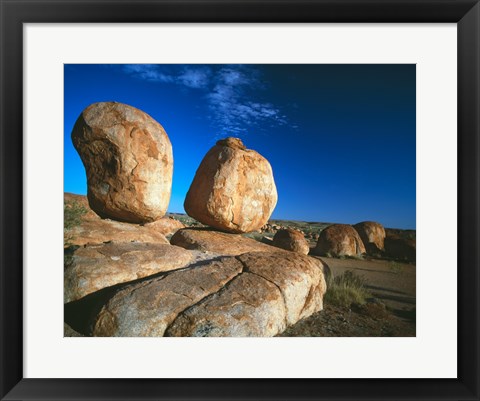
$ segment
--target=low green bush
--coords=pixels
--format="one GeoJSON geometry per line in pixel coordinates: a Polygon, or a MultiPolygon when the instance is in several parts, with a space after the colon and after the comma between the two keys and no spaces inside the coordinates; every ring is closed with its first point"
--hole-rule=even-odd
{"type": "Polygon", "coordinates": [[[391,262],[389,268],[390,272],[391,272],[394,274],[402,274],[404,271],[404,269],[402,265],[396,262],[391,262]]]}
{"type": "Polygon", "coordinates": [[[80,225],[82,216],[87,213],[87,209],[78,202],[75,201],[71,202],[64,202],[64,229],[69,230],[79,225],[80,225]]]}

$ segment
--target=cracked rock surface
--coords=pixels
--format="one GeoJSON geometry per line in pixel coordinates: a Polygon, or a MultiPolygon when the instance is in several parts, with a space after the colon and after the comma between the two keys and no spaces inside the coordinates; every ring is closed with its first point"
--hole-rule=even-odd
{"type": "Polygon", "coordinates": [[[79,248],[73,253],[70,263],[65,267],[64,276],[64,302],[69,302],[77,300],[89,294],[110,286],[131,281],[161,272],[177,269],[188,265],[195,257],[194,253],[185,249],[167,244],[156,244],[133,242],[113,242],[105,244],[93,245],[79,248]]]}
{"type": "Polygon", "coordinates": [[[197,263],[190,268],[126,287],[116,294],[101,310],[94,326],[93,336],[163,336],[167,328],[174,320],[179,313],[213,293],[219,290],[242,271],[242,264],[234,258],[226,258],[197,263]]]}
{"type": "Polygon", "coordinates": [[[252,252],[237,256],[224,256],[196,262],[181,269],[123,287],[104,304],[95,320],[93,332],[95,336],[273,336],[282,332],[289,326],[323,308],[323,296],[326,290],[321,261],[299,254],[279,251],[275,252],[252,252]]]}
{"type": "Polygon", "coordinates": [[[86,170],[88,189],[88,199],[90,206],[99,216],[132,223],[141,223],[154,221],[164,216],[170,199],[173,169],[173,159],[171,143],[163,127],[146,113],[125,104],[113,102],[100,102],[89,106],[79,115],[72,132],[72,141],[81,158],[86,170]]]}
{"type": "Polygon", "coordinates": [[[268,220],[277,203],[277,192],[270,163],[256,151],[247,149],[239,138],[227,138],[216,142],[215,146],[208,151],[197,170],[185,200],[184,207],[187,214],[204,224],[222,230],[235,233],[244,233],[260,229],[268,220]]]}

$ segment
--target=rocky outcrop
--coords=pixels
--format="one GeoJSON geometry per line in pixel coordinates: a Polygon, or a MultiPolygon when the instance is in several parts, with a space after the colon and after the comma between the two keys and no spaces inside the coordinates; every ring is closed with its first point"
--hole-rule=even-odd
{"type": "Polygon", "coordinates": [[[366,253],[365,247],[358,233],[352,226],[344,224],[334,224],[324,229],[320,234],[314,253],[318,255],[328,255],[336,257],[341,256],[357,256],[366,253]]]}
{"type": "Polygon", "coordinates": [[[177,269],[188,265],[194,258],[193,253],[181,248],[170,245],[130,242],[112,243],[82,247],[75,251],[66,265],[64,273],[64,302],[70,302],[81,298],[89,294],[110,286],[131,281],[161,272],[177,269]]]}
{"type": "Polygon", "coordinates": [[[166,336],[213,337],[270,337],[282,332],[286,329],[286,309],[281,293],[275,284],[254,274],[248,273],[243,273],[220,292],[197,305],[193,306],[178,317],[167,331],[166,336]]]}
{"type": "Polygon", "coordinates": [[[84,221],[78,226],[72,228],[64,233],[64,240],[70,245],[79,245],[77,246],[100,244],[112,241],[125,242],[131,242],[129,241],[163,244],[170,244],[164,235],[155,228],[126,223],[119,222],[111,220],[105,220],[99,219],[97,220],[88,220],[84,221]]]}
{"type": "Polygon", "coordinates": [[[206,154],[197,171],[187,194],[184,205],[187,214],[204,224],[220,230],[236,233],[243,233],[258,230],[267,222],[275,207],[277,200],[277,192],[271,166],[265,158],[253,150],[247,150],[239,138],[227,138],[217,142],[215,146],[206,154]]]}
{"type": "Polygon", "coordinates": [[[354,225],[355,230],[357,231],[365,246],[366,250],[369,254],[378,254],[382,253],[385,249],[384,244],[385,237],[386,235],[384,227],[380,224],[376,222],[370,221],[366,221],[354,225]]]}
{"type": "Polygon", "coordinates": [[[101,310],[95,323],[93,332],[93,336],[163,336],[169,326],[182,311],[220,289],[242,271],[242,264],[234,258],[227,258],[207,262],[193,268],[171,273],[167,275],[126,287],[117,293],[101,310]]]}
{"type": "Polygon", "coordinates": [[[233,234],[214,231],[210,229],[192,228],[186,228],[177,231],[170,240],[171,244],[187,249],[213,252],[217,254],[226,255],[239,255],[248,252],[271,252],[276,250],[273,247],[249,238],[244,237],[238,234],[233,234]]]}
{"type": "Polygon", "coordinates": [[[99,244],[112,241],[121,242],[128,242],[132,241],[149,243],[164,244],[169,243],[165,236],[172,234],[185,226],[181,222],[170,217],[164,217],[152,223],[142,225],[120,222],[108,219],[102,219],[90,209],[86,196],[64,193],[64,200],[66,207],[83,207],[83,212],[78,218],[77,224],[69,228],[64,230],[64,243],[71,245],[76,245],[81,246],[89,244],[99,244]]]}
{"type": "Polygon", "coordinates": [[[322,262],[310,257],[302,255],[290,253],[248,253],[239,256],[238,258],[244,266],[244,271],[255,274],[276,285],[279,289],[284,299],[286,310],[286,319],[287,325],[291,325],[317,311],[323,309],[323,296],[326,291],[326,282],[323,273],[323,269],[322,262]]]}
{"type": "Polygon", "coordinates": [[[272,336],[282,332],[289,325],[322,309],[326,286],[320,261],[300,254],[279,251],[273,252],[246,253],[240,256],[221,257],[195,264],[183,269],[127,286],[120,290],[103,306],[94,323],[93,335],[102,336],[272,336]]]}
{"type": "Polygon", "coordinates": [[[307,255],[310,250],[309,245],[303,233],[297,230],[288,228],[286,229],[282,229],[276,232],[275,236],[274,234],[272,245],[276,247],[284,249],[290,251],[296,252],[307,255]]]}
{"type": "Polygon", "coordinates": [[[147,114],[131,106],[114,102],[102,102],[90,105],[79,115],[72,132],[72,141],[81,158],[86,170],[87,177],[89,205],[99,216],[132,223],[142,223],[157,220],[165,214],[170,199],[173,169],[173,159],[171,143],[163,127],[147,114]]]}
{"type": "Polygon", "coordinates": [[[171,217],[166,217],[166,216],[154,222],[145,224],[144,227],[149,230],[155,231],[163,234],[164,235],[171,235],[180,229],[185,228],[185,225],[181,222],[171,217]]]}

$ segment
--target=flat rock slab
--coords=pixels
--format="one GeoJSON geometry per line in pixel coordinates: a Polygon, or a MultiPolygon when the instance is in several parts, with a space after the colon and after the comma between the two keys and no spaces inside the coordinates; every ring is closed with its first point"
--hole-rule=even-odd
{"type": "Polygon", "coordinates": [[[280,251],[276,252],[252,252],[237,256],[225,256],[194,263],[182,269],[126,286],[109,299],[101,309],[94,323],[93,336],[232,336],[236,337],[251,336],[263,337],[277,335],[299,320],[323,309],[323,298],[326,288],[321,261],[295,253],[280,251]]]}
{"type": "Polygon", "coordinates": [[[127,242],[117,243],[112,243],[83,247],[76,250],[64,272],[64,303],[77,300],[89,294],[110,286],[135,280],[161,272],[178,269],[189,264],[196,257],[193,253],[182,248],[166,244],[158,244],[127,242]]]}
{"type": "Polygon", "coordinates": [[[143,226],[135,224],[126,223],[105,219],[85,220],[78,226],[74,227],[65,234],[65,242],[72,245],[80,245],[78,246],[100,244],[112,241],[125,242],[129,242],[133,241],[137,242],[163,244],[169,244],[164,234],[154,226],[143,226]]]}
{"type": "Polygon", "coordinates": [[[185,226],[179,221],[170,217],[163,217],[154,222],[143,225],[130,223],[120,222],[108,219],[103,219],[90,209],[86,196],[68,193],[64,193],[64,202],[68,205],[77,205],[83,207],[85,213],[79,217],[79,221],[78,225],[64,232],[64,243],[82,246],[88,244],[99,244],[111,241],[126,242],[132,241],[163,244],[169,243],[165,236],[172,234],[185,226]]]}
{"type": "Polygon", "coordinates": [[[249,252],[274,252],[279,250],[276,248],[238,234],[233,234],[220,232],[207,229],[194,229],[186,228],[177,231],[172,237],[170,241],[171,244],[188,249],[206,251],[212,252],[224,255],[229,255],[234,256],[249,252]]]}

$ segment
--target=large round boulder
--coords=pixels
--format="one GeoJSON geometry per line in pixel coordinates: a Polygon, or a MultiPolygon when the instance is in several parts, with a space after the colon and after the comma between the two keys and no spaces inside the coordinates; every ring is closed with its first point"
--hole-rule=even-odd
{"type": "Polygon", "coordinates": [[[202,161],[187,194],[184,204],[185,211],[189,215],[202,223],[220,230],[236,233],[244,233],[260,229],[269,219],[277,203],[277,192],[271,167],[268,161],[256,151],[247,149],[239,138],[227,138],[218,141],[214,147],[210,149],[202,161]]]}
{"type": "Polygon", "coordinates": [[[303,233],[297,230],[288,228],[279,230],[278,230],[273,239],[272,245],[276,247],[284,249],[290,251],[296,252],[307,255],[310,250],[309,245],[303,233]]]}
{"type": "Polygon", "coordinates": [[[173,169],[173,159],[171,143],[163,127],[147,114],[131,106],[114,102],[102,102],[90,105],[79,115],[72,132],[72,141],[81,158],[86,170],[87,177],[89,205],[99,216],[132,223],[141,223],[154,221],[164,216],[170,199],[173,169]]]}
{"type": "Polygon", "coordinates": [[[355,230],[357,231],[361,238],[369,254],[377,254],[383,252],[385,248],[384,246],[384,242],[386,234],[384,227],[380,224],[376,222],[370,221],[365,221],[354,225],[355,230]]]}
{"type": "Polygon", "coordinates": [[[365,247],[358,233],[351,225],[341,224],[335,224],[326,228],[321,232],[314,252],[319,255],[328,255],[336,257],[341,256],[357,256],[366,253],[365,247]]]}

